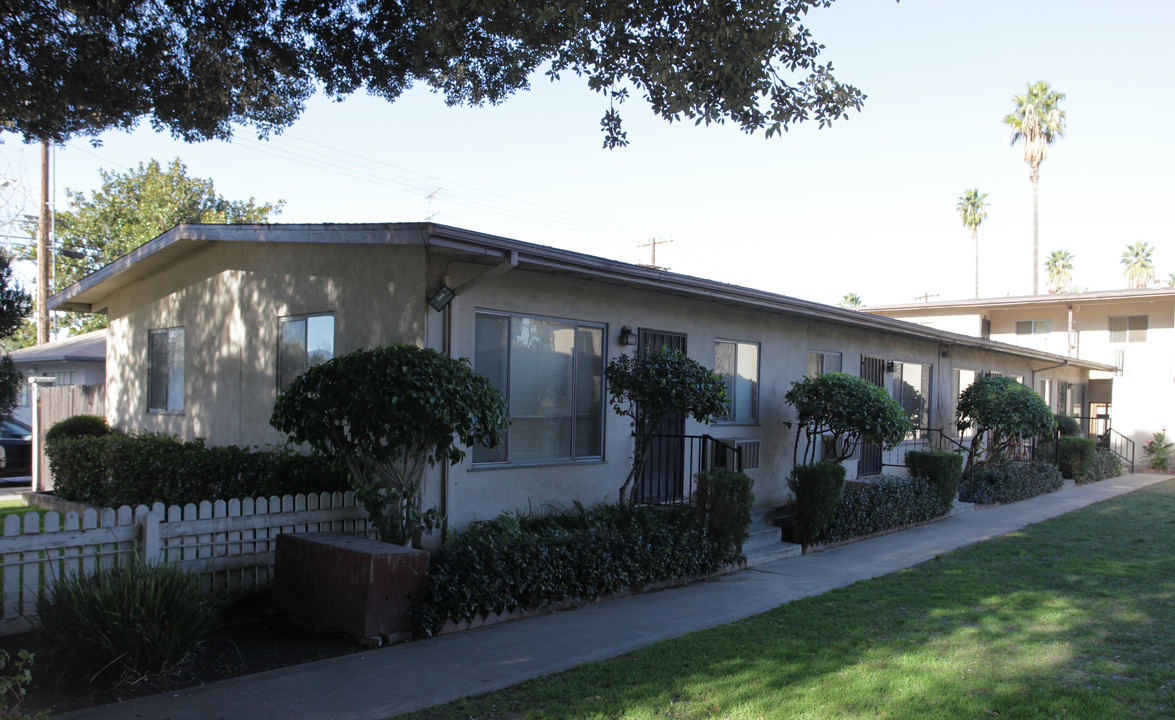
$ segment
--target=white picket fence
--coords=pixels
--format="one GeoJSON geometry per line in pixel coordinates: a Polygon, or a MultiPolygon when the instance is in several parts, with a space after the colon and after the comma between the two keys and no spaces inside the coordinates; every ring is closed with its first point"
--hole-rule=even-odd
{"type": "Polygon", "coordinates": [[[80,573],[84,576],[137,552],[149,563],[171,562],[205,577],[206,590],[234,594],[267,588],[272,579],[277,535],[285,533],[338,532],[369,536],[373,533],[363,507],[357,506],[352,492],[207,502],[167,507],[158,502],[150,508],[143,506],[61,513],[55,511],[6,516],[0,546],[0,573],[2,577],[0,636],[26,632],[34,627],[37,600],[61,578],[80,573]]]}

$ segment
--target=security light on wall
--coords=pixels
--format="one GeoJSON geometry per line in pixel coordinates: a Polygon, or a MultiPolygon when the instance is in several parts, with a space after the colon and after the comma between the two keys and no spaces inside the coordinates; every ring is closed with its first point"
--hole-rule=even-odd
{"type": "Polygon", "coordinates": [[[427,302],[434,310],[439,312],[444,309],[455,296],[454,291],[447,286],[443,285],[427,302]]]}
{"type": "Polygon", "coordinates": [[[623,346],[626,345],[635,345],[639,342],[636,334],[635,334],[630,326],[626,325],[621,327],[619,338],[619,344],[623,346]]]}

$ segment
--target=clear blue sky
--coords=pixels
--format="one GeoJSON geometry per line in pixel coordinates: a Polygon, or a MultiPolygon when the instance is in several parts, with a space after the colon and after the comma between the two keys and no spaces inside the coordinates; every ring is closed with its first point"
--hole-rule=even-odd
{"type": "MultiPolygon", "coordinates": [[[[553,84],[538,76],[532,89],[495,108],[451,108],[421,86],[394,104],[358,95],[338,104],[315,98],[300,121],[281,135],[259,143],[247,128],[233,142],[185,145],[142,129],[104,135],[99,149],[80,138],[55,151],[57,204],[64,208],[64,188],[87,191],[100,185],[99,168],[123,171],[151,158],[181,158],[194,176],[213,178],[218,191],[231,199],[286,200],[282,222],[351,222],[434,221],[631,262],[648,262],[650,250],[636,247],[654,238],[675,240],[658,248],[657,263],[681,272],[834,304],[850,291],[872,304],[904,302],[927,293],[947,299],[974,295],[974,248],[953,207],[967,187],[989,193],[989,218],[980,229],[980,291],[984,297],[1031,292],[1032,205],[1028,169],[1002,120],[1027,82],[1044,79],[1067,95],[1068,133],[1052,147],[1040,181],[1040,254],[1061,248],[1074,253],[1078,285],[1092,290],[1124,286],[1119,259],[1128,242],[1150,241],[1160,278],[1175,270],[1170,217],[1175,195],[1175,142],[1169,129],[1175,111],[1175,4],[1156,0],[1115,3],[1050,0],[839,0],[831,8],[812,11],[807,22],[840,77],[869,94],[863,111],[823,131],[804,125],[771,140],[742,134],[732,126],[667,125],[635,98],[622,107],[631,146],[603,151],[598,123],[606,102],[573,76],[553,84]]],[[[31,188],[25,212],[35,213],[38,151],[6,136],[0,170],[31,188]]]]}

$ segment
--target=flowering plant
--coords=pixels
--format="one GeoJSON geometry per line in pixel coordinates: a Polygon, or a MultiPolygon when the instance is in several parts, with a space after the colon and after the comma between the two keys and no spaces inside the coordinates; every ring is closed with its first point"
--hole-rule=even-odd
{"type": "Polygon", "coordinates": [[[1175,447],[1175,443],[1169,443],[1165,442],[1165,432],[1157,432],[1153,434],[1153,440],[1147,441],[1143,448],[1148,457],[1151,469],[1166,470],[1170,461],[1173,447],[1175,447]]]}

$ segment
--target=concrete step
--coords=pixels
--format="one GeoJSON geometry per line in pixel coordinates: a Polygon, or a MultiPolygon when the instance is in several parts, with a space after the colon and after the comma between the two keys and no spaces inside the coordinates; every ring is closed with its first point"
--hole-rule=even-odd
{"type": "Polygon", "coordinates": [[[797,544],[779,542],[774,544],[772,549],[753,550],[748,553],[748,548],[744,547],[744,557],[748,568],[762,565],[784,559],[798,556],[802,554],[802,547],[797,544]]]}
{"type": "Polygon", "coordinates": [[[756,507],[751,509],[751,525],[769,525],[773,524],[776,512],[776,508],[769,506],[756,507]]]}
{"type": "Polygon", "coordinates": [[[744,543],[742,552],[748,568],[801,554],[801,546],[782,542],[782,530],[770,522],[774,519],[774,508],[757,508],[756,520],[747,528],[748,538],[744,543]]]}
{"type": "Polygon", "coordinates": [[[950,513],[951,517],[974,511],[975,507],[974,503],[961,502],[956,499],[952,506],[950,513]]]}

